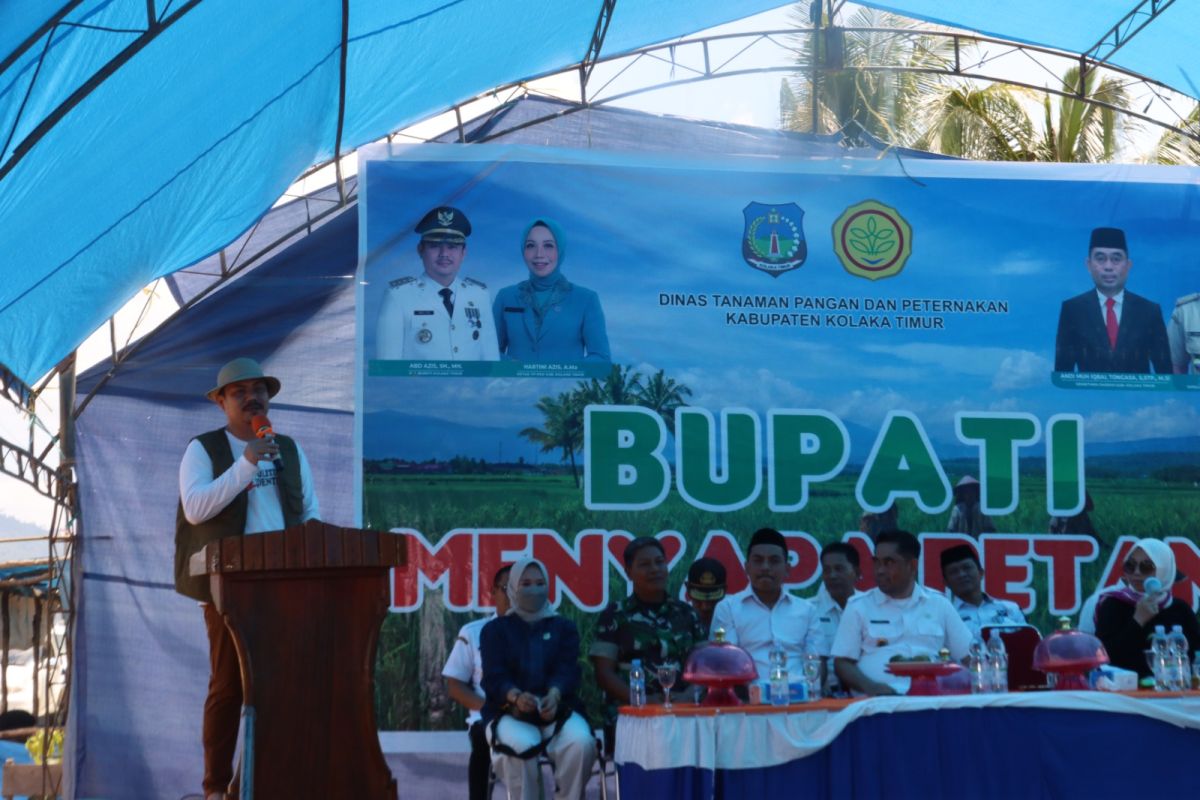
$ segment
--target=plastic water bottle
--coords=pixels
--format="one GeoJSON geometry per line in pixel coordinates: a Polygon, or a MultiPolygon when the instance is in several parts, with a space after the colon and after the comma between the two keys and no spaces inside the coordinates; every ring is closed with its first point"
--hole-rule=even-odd
{"type": "Polygon", "coordinates": [[[1006,648],[1002,639],[996,630],[992,630],[987,644],[991,691],[1004,693],[1008,691],[1008,660],[1006,648]]]}
{"type": "Polygon", "coordinates": [[[990,687],[988,677],[987,652],[983,642],[979,635],[976,635],[971,644],[968,653],[967,668],[970,673],[970,686],[972,694],[979,694],[988,692],[990,687]]]}
{"type": "Polygon", "coordinates": [[[1182,691],[1189,688],[1191,671],[1188,655],[1188,643],[1180,625],[1174,625],[1168,637],[1169,660],[1171,680],[1170,687],[1172,691],[1182,691]]]}
{"type": "Polygon", "coordinates": [[[790,692],[786,653],[776,644],[769,653],[770,667],[770,703],[777,706],[788,705],[790,692]]]}
{"type": "Polygon", "coordinates": [[[1151,638],[1152,668],[1156,691],[1168,691],[1169,685],[1170,657],[1168,639],[1163,625],[1157,625],[1151,638]]]}
{"type": "Polygon", "coordinates": [[[630,704],[635,707],[645,706],[646,702],[646,692],[645,673],[640,659],[634,659],[631,664],[629,684],[630,692],[630,704]]]}
{"type": "Polygon", "coordinates": [[[1196,651],[1192,664],[1191,689],[1194,690],[1200,690],[1200,651],[1196,651]]]}

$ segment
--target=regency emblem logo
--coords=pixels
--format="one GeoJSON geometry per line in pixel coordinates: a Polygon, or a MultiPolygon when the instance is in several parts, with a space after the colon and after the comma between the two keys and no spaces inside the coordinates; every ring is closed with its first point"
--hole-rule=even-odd
{"type": "Polygon", "coordinates": [[[804,212],[795,202],[775,205],[752,202],[743,209],[745,224],[742,239],[742,255],[748,265],[776,277],[785,272],[798,268],[806,261],[807,247],[802,228],[804,212]]]}

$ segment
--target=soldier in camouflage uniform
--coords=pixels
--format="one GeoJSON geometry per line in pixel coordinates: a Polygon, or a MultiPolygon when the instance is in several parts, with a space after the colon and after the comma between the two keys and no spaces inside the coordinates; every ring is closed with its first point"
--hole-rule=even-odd
{"type": "MultiPolygon", "coordinates": [[[[641,659],[646,675],[647,696],[663,693],[655,672],[659,664],[675,660],[681,668],[692,647],[706,640],[704,629],[696,612],[690,605],[667,595],[668,569],[664,550],[658,540],[651,537],[639,537],[628,544],[623,554],[626,573],[633,585],[633,595],[613,603],[601,614],[590,651],[598,684],[606,695],[605,726],[616,724],[617,706],[629,703],[628,673],[632,659],[641,659]]],[[[688,687],[680,679],[672,691],[688,687]]]]}

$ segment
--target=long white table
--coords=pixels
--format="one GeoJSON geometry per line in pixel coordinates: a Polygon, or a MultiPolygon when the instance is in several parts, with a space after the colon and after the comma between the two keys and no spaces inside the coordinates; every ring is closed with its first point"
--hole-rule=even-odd
{"type": "Polygon", "coordinates": [[[1139,785],[1144,794],[1146,776],[1164,774],[1163,761],[1178,752],[1180,769],[1164,771],[1179,780],[1174,789],[1200,797],[1200,773],[1190,765],[1200,747],[1200,693],[1157,695],[1153,693],[1038,692],[936,697],[887,697],[792,706],[785,711],[763,706],[717,709],[677,706],[677,713],[664,713],[661,707],[621,710],[615,754],[624,797],[740,797],[804,784],[804,797],[876,797],[939,797],[958,785],[962,796],[1029,797],[1082,795],[1088,786],[1092,797],[1106,797],[1139,785]],[[1004,765],[1004,776],[994,775],[996,764],[1004,765]],[[970,777],[990,775],[982,784],[970,777]]]}

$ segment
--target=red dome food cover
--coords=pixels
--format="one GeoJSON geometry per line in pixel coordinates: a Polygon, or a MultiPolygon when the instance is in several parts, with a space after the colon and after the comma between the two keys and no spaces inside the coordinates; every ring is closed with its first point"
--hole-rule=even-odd
{"type": "Polygon", "coordinates": [[[1061,629],[1050,634],[1038,644],[1034,654],[1033,665],[1035,669],[1045,672],[1059,673],[1074,672],[1085,672],[1109,662],[1108,654],[1099,639],[1093,635],[1079,630],[1069,629],[1061,629]]]}
{"type": "Polygon", "coordinates": [[[718,629],[718,640],[704,643],[693,649],[686,659],[683,679],[688,682],[710,687],[735,686],[754,681],[758,676],[753,660],[747,651],[735,645],[722,640],[723,632],[718,629]]]}

